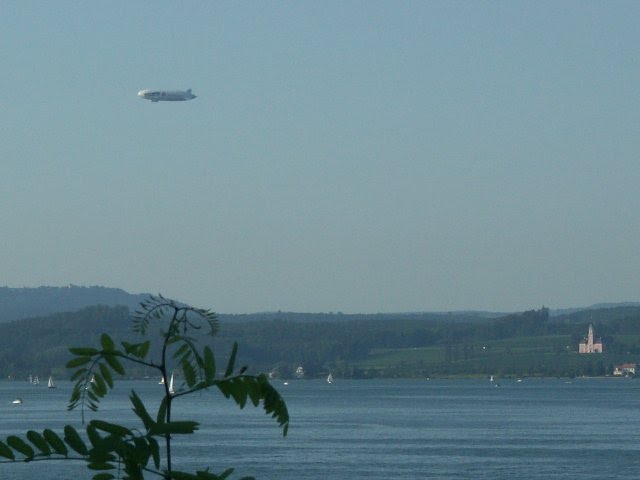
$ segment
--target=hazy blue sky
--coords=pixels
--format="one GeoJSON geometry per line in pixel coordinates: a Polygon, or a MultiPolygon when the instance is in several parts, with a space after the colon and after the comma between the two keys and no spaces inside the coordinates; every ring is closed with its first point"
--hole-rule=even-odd
{"type": "Polygon", "coordinates": [[[268,310],[370,312],[473,309],[510,310],[580,306],[602,301],[639,300],[640,260],[640,2],[454,2],[298,1],[284,2],[4,2],[0,18],[1,86],[0,145],[0,286],[100,285],[165,295],[227,314],[268,310]],[[154,104],[136,96],[142,88],[193,89],[198,98],[190,102],[154,104]]]}

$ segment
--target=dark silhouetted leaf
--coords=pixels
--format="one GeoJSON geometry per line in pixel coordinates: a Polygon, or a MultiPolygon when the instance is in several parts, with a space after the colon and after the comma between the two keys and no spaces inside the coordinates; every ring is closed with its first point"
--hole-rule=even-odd
{"type": "Polygon", "coordinates": [[[123,426],[100,420],[90,420],[90,425],[97,429],[116,436],[120,437],[124,437],[128,435],[132,435],[131,430],[123,426]]]}
{"type": "MultiPolygon", "coordinates": [[[[232,474],[234,470],[233,468],[229,468],[223,472],[218,476],[220,480],[223,480],[227,478],[232,474]]],[[[243,477],[245,478],[240,480],[256,480],[251,477],[243,477]]]]}
{"type": "Polygon", "coordinates": [[[45,439],[54,450],[58,454],[66,456],[68,454],[68,450],[64,444],[62,440],[56,433],[49,429],[46,429],[42,432],[45,439]]]}
{"type": "Polygon", "coordinates": [[[148,341],[144,341],[140,346],[138,350],[138,355],[136,355],[140,358],[145,358],[148,353],[150,346],[150,342],[148,341]]]}
{"type": "Polygon", "coordinates": [[[115,347],[114,343],[110,336],[105,333],[103,333],[100,338],[100,341],[101,345],[105,351],[112,351],[116,348],[115,347]]]}
{"type": "Polygon", "coordinates": [[[156,439],[152,437],[149,437],[148,440],[151,453],[156,469],[160,469],[160,450],[159,445],[156,439]]]}
{"type": "Polygon", "coordinates": [[[92,470],[110,470],[116,468],[111,464],[107,462],[92,462],[87,464],[87,467],[92,470]]]}
{"type": "Polygon", "coordinates": [[[208,383],[212,382],[215,378],[216,372],[216,368],[215,359],[212,351],[209,346],[204,346],[204,366],[205,378],[208,383]]]}
{"type": "Polygon", "coordinates": [[[175,421],[164,423],[154,425],[150,432],[155,435],[162,434],[191,434],[195,432],[198,428],[199,424],[197,422],[189,421],[175,421]]]}
{"type": "Polygon", "coordinates": [[[29,430],[26,435],[28,440],[34,445],[45,455],[51,455],[51,450],[49,445],[41,434],[33,430],[29,430]]]}
{"type": "Polygon", "coordinates": [[[197,379],[196,372],[191,363],[187,360],[183,360],[181,363],[181,367],[184,375],[185,381],[190,389],[195,385],[197,379]]]}
{"type": "Polygon", "coordinates": [[[94,377],[94,381],[93,390],[99,397],[103,397],[105,396],[107,392],[107,388],[106,384],[104,380],[100,374],[95,374],[94,377]]]}
{"type": "Polygon", "coordinates": [[[238,346],[237,342],[234,342],[232,349],[232,351],[225,372],[224,377],[229,377],[233,372],[233,368],[234,370],[236,356],[237,354],[238,346]]]}
{"type": "Polygon", "coordinates": [[[92,480],[112,480],[116,478],[115,476],[110,473],[104,472],[102,472],[97,474],[92,477],[92,480]]]}
{"type": "Polygon", "coordinates": [[[105,355],[105,359],[111,368],[119,374],[124,376],[125,371],[118,359],[113,355],[105,355]]]}
{"type": "Polygon", "coordinates": [[[15,456],[13,452],[4,442],[0,441],[0,456],[13,460],[15,459],[15,456]]]}
{"type": "Polygon", "coordinates": [[[102,443],[102,438],[99,434],[96,428],[91,424],[86,428],[87,435],[90,442],[94,448],[100,446],[102,443]]]}
{"type": "Polygon", "coordinates": [[[100,363],[99,366],[100,371],[103,378],[110,388],[113,388],[113,381],[111,373],[107,366],[104,364],[100,363]]]}
{"type": "Polygon", "coordinates": [[[7,437],[7,444],[12,448],[20,453],[29,459],[34,458],[35,452],[32,447],[25,442],[20,438],[16,436],[12,435],[12,436],[7,437]]]}
{"type": "Polygon", "coordinates": [[[68,349],[71,353],[77,356],[93,356],[98,354],[99,352],[100,351],[94,348],[80,348],[72,347],[68,349]]]}
{"type": "Polygon", "coordinates": [[[165,422],[167,409],[167,401],[168,401],[167,397],[163,397],[163,399],[158,409],[156,422],[159,424],[165,422]]]}
{"type": "MultiPolygon", "coordinates": [[[[189,345],[185,343],[183,344],[182,344],[174,354],[174,358],[176,358],[176,359],[183,355],[189,351],[189,345]]],[[[180,338],[178,338],[178,340],[183,340],[180,338]]]]}
{"type": "Polygon", "coordinates": [[[64,427],[65,436],[64,439],[66,444],[68,445],[75,451],[81,455],[85,456],[88,454],[88,450],[78,433],[72,426],[68,425],[64,427]]]}
{"type": "Polygon", "coordinates": [[[147,430],[151,429],[155,422],[148,413],[142,401],[136,393],[133,391],[131,392],[130,399],[133,405],[133,410],[136,415],[141,419],[147,430]]]}

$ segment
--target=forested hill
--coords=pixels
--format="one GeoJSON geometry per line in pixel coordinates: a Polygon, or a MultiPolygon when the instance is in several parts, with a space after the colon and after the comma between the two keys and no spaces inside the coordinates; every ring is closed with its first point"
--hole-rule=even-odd
{"type": "Polygon", "coordinates": [[[131,327],[129,310],[125,307],[92,306],[75,312],[57,313],[45,317],[17,320],[0,324],[0,375],[4,378],[11,377],[15,378],[24,377],[30,373],[43,377],[52,373],[56,374],[59,379],[67,375],[64,366],[71,357],[68,351],[69,346],[95,346],[99,344],[99,337],[102,332],[107,332],[119,339],[129,338],[131,327]]]}
{"type": "MultiPolygon", "coordinates": [[[[288,315],[244,321],[221,315],[219,335],[208,341],[222,363],[234,340],[239,343],[238,362],[249,366],[252,371],[268,371],[288,379],[300,364],[311,378],[326,375],[329,370],[336,378],[347,377],[362,378],[399,376],[414,377],[470,375],[555,376],[608,375],[616,364],[640,361],[640,307],[615,307],[576,312],[552,317],[546,308],[479,320],[477,316],[461,317],[442,315],[430,318],[419,315],[375,315],[335,320],[340,315],[318,316],[314,321],[300,321],[298,317],[288,315]],[[578,342],[586,335],[589,323],[595,324],[596,335],[604,340],[605,352],[601,355],[578,355],[578,342]]],[[[96,346],[100,332],[108,332],[117,343],[122,340],[137,341],[131,332],[129,310],[125,307],[94,306],[70,313],[59,313],[40,318],[25,319],[0,324],[0,377],[24,378],[30,373],[43,376],[54,373],[58,379],[66,376],[64,365],[69,358],[68,346],[96,346]]],[[[152,374],[135,368],[130,371],[137,376],[152,374]]]]}
{"type": "Polygon", "coordinates": [[[100,305],[111,306],[124,306],[134,311],[147,296],[146,294],[130,294],[120,289],[97,286],[85,287],[70,285],[66,287],[58,287],[44,286],[36,288],[18,288],[0,287],[0,323],[19,319],[50,315],[54,313],[74,311],[90,306],[100,305]]]}

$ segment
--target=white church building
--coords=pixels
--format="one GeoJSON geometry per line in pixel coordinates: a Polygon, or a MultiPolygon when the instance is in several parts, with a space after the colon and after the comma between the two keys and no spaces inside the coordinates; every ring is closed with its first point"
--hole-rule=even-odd
{"type": "Polygon", "coordinates": [[[579,344],[579,353],[583,354],[598,353],[603,353],[603,344],[601,339],[594,340],[594,332],[593,325],[589,324],[588,336],[582,340],[579,344]]]}

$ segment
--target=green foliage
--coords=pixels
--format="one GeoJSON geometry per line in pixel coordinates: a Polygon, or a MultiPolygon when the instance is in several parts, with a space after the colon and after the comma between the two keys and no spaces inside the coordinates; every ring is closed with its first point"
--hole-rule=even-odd
{"type": "Polygon", "coordinates": [[[249,402],[256,407],[262,404],[265,413],[272,416],[281,428],[284,436],[288,433],[289,419],[286,404],[278,392],[272,387],[264,374],[248,375],[245,367],[237,368],[236,362],[238,347],[234,342],[224,373],[218,375],[213,350],[208,346],[200,347],[194,333],[201,333],[206,326],[205,333],[212,336],[219,330],[215,314],[207,310],[184,306],[160,296],[150,298],[143,303],[133,322],[134,331],[142,335],[148,334],[152,321],[161,322],[159,349],[152,350],[149,339],[138,343],[121,342],[119,346],[109,334],[103,333],[99,339],[99,347],[76,347],[68,349],[73,356],[66,366],[74,371],[72,378],[75,382],[68,405],[69,411],[80,407],[83,423],[85,407],[96,412],[100,403],[114,387],[114,377],[126,374],[124,363],[135,364],[157,370],[165,381],[164,396],[155,415],[151,415],[135,391],[131,391],[130,400],[135,414],[143,427],[133,428],[97,419],[91,420],[82,433],[70,425],[65,426],[63,438],[48,428],[41,433],[31,430],[27,432],[24,439],[15,435],[8,436],[5,442],[0,441],[0,463],[49,459],[78,460],[86,462],[88,469],[94,472],[93,480],[126,479],[143,479],[146,473],[168,479],[216,480],[229,478],[234,469],[228,469],[219,474],[212,473],[207,469],[192,473],[175,471],[172,467],[171,445],[174,437],[194,434],[200,425],[194,421],[176,421],[172,419],[172,405],[175,398],[204,390],[216,389],[243,409],[249,402]],[[185,383],[176,391],[169,391],[169,375],[174,370],[179,370],[185,383]],[[150,358],[152,351],[157,352],[158,358],[150,358]]]}

